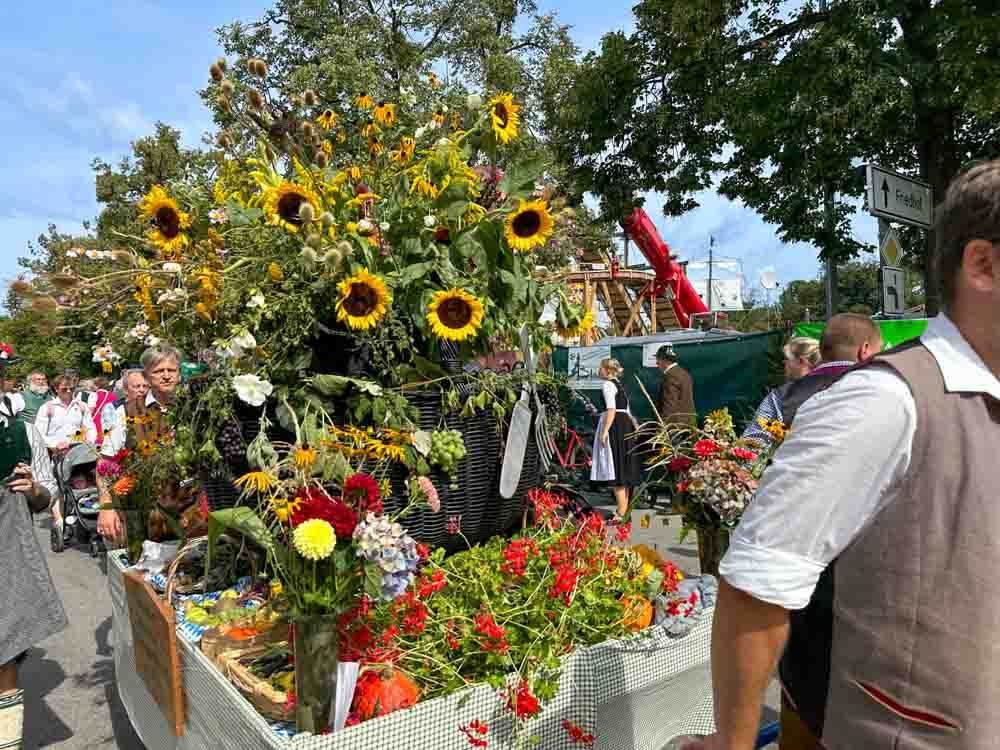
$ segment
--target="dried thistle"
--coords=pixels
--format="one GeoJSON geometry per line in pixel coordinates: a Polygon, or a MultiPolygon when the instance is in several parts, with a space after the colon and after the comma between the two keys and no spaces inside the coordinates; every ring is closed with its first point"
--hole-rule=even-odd
{"type": "Polygon", "coordinates": [[[64,269],[63,271],[47,275],[47,279],[50,284],[57,289],[64,292],[78,288],[80,284],[80,279],[68,269],[64,269]]]}
{"type": "Polygon", "coordinates": [[[210,75],[212,80],[218,83],[222,82],[224,78],[224,71],[221,66],[218,65],[218,63],[213,63],[209,69],[210,75]]]}
{"type": "Polygon", "coordinates": [[[335,223],[335,219],[333,215],[329,212],[325,212],[321,215],[320,220],[323,226],[327,228],[331,226],[335,223]]]}
{"type": "Polygon", "coordinates": [[[227,113],[231,111],[231,103],[229,99],[224,95],[220,95],[216,100],[217,104],[222,111],[227,113]]]}
{"type": "Polygon", "coordinates": [[[23,297],[32,295],[34,292],[34,288],[31,283],[21,278],[17,278],[10,285],[10,289],[17,295],[23,297]]]}
{"type": "Polygon", "coordinates": [[[59,308],[58,302],[52,297],[48,295],[36,296],[32,301],[31,306],[32,311],[42,315],[52,314],[58,312],[59,308]]]}
{"type": "Polygon", "coordinates": [[[235,91],[235,85],[228,79],[224,79],[221,84],[221,89],[224,95],[228,96],[232,96],[235,91]]]}
{"type": "Polygon", "coordinates": [[[303,223],[311,223],[315,218],[315,210],[311,203],[307,201],[301,204],[299,208],[299,216],[303,223]]]}
{"type": "Polygon", "coordinates": [[[262,110],[264,106],[264,101],[262,96],[259,91],[252,89],[248,93],[248,97],[251,107],[256,110],[262,110]]]}
{"type": "Polygon", "coordinates": [[[256,58],[254,58],[248,61],[248,67],[251,73],[261,78],[265,78],[267,75],[267,66],[264,61],[256,58]]]}
{"type": "Polygon", "coordinates": [[[233,144],[232,138],[227,131],[223,130],[218,134],[217,142],[220,147],[225,149],[230,148],[233,144]]]}
{"type": "Polygon", "coordinates": [[[325,169],[329,162],[329,158],[327,154],[323,151],[319,151],[315,156],[315,161],[317,166],[321,169],[325,169]]]}
{"type": "Polygon", "coordinates": [[[315,106],[317,99],[315,92],[311,89],[307,89],[307,90],[303,92],[302,98],[305,105],[309,107],[315,106]]]}
{"type": "Polygon", "coordinates": [[[131,265],[134,260],[133,255],[128,251],[121,249],[114,249],[112,253],[115,261],[119,263],[131,265]]]}
{"type": "Polygon", "coordinates": [[[301,125],[303,136],[309,139],[312,139],[315,133],[315,129],[311,122],[305,121],[301,125]]]}

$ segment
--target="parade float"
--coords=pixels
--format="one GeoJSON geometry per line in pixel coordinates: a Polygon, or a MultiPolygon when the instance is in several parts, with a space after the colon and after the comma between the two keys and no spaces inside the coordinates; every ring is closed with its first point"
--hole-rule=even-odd
{"type": "Polygon", "coordinates": [[[531,254],[560,230],[542,182],[544,165],[497,159],[519,135],[519,105],[509,93],[469,97],[465,110],[422,109],[360,92],[350,101],[325,102],[311,89],[284,100],[264,85],[266,66],[259,60],[242,61],[262,85],[237,89],[221,59],[210,67],[211,86],[230,115],[218,137],[218,169],[212,183],[180,182],[152,187],[137,207],[145,232],[117,235],[113,247],[81,247],[67,267],[20,289],[38,308],[63,305],[94,312],[105,358],[136,359],[144,348],[168,343],[185,353],[191,376],[167,409],[130,415],[128,446],[99,466],[127,523],[128,547],[109,554],[119,692],[132,722],[147,747],[529,747],[654,747],[680,733],[712,728],[706,666],[714,581],[684,578],[652,550],[627,548],[628,527],[573,512],[563,498],[541,487],[548,440],[534,355],[553,335],[576,336],[593,324],[589,312],[535,277],[531,254]],[[513,374],[466,370],[474,356],[518,348],[527,366],[513,374]],[[233,147],[236,129],[256,141],[249,153],[233,147]],[[546,305],[556,313],[554,323],[539,323],[546,305]]]}

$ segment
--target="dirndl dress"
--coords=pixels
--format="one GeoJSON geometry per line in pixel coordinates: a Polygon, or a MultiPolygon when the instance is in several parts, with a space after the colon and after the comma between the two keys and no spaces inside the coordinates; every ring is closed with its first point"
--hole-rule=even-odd
{"type": "Polygon", "coordinates": [[[630,412],[627,394],[618,381],[612,381],[616,389],[615,396],[615,412],[614,421],[610,429],[607,444],[600,440],[607,417],[607,411],[601,413],[594,439],[590,480],[594,482],[605,483],[617,487],[633,487],[641,484],[641,469],[640,460],[632,433],[635,429],[630,412]]]}
{"type": "Polygon", "coordinates": [[[33,646],[64,629],[68,623],[65,612],[55,588],[41,547],[36,536],[32,517],[24,496],[10,491],[6,486],[0,486],[0,590],[3,600],[0,606],[0,666],[10,663],[33,646]]]}

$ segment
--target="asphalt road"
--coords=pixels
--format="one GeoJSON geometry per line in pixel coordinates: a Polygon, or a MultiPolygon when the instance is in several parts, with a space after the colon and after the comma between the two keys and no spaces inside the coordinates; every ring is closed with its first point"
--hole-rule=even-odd
{"type": "Polygon", "coordinates": [[[20,685],[25,691],[25,749],[50,748],[61,750],[145,750],[135,734],[116,694],[111,619],[111,602],[99,563],[84,550],[71,547],[58,555],[49,551],[48,520],[36,515],[36,534],[46,554],[51,572],[69,619],[69,628],[34,647],[20,672],[20,685]]]}

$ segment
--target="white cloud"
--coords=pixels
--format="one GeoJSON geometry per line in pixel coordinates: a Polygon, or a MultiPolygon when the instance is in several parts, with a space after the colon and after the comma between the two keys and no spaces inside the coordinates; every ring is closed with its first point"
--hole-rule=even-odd
{"type": "Polygon", "coordinates": [[[123,139],[130,140],[147,135],[153,131],[153,124],[140,111],[138,106],[132,102],[117,104],[101,109],[98,114],[100,121],[112,130],[116,134],[123,139]]]}

